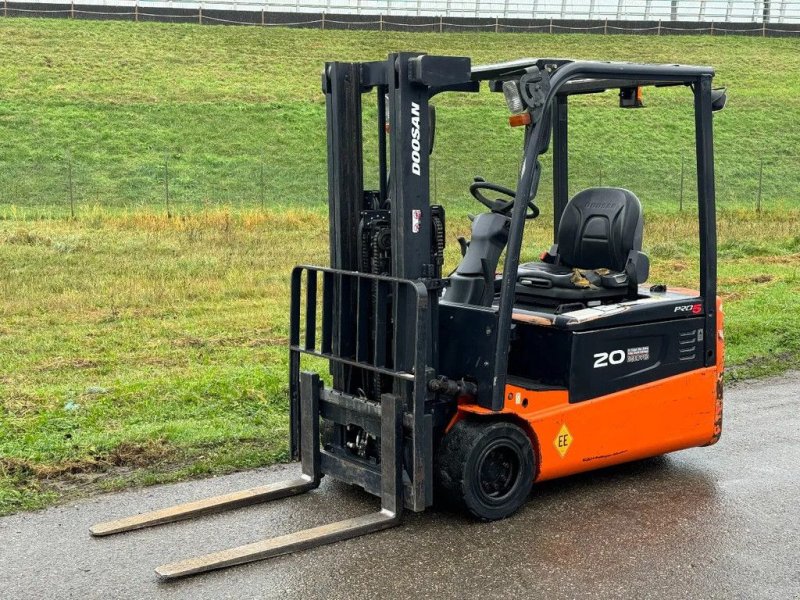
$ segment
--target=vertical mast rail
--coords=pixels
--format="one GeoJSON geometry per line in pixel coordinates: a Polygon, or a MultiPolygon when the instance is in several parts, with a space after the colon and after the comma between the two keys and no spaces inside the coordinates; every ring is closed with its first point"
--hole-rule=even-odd
{"type": "Polygon", "coordinates": [[[700,292],[703,299],[706,317],[705,342],[705,365],[710,366],[716,364],[716,295],[717,267],[715,191],[713,137],[713,118],[711,92],[711,75],[701,76],[694,89],[695,123],[697,166],[697,177],[700,243],[700,292]]]}

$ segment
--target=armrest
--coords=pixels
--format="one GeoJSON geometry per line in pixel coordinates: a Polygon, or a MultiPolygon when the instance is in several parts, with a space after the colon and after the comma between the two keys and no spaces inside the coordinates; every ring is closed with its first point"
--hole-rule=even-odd
{"type": "Polygon", "coordinates": [[[628,277],[630,287],[635,288],[640,284],[646,282],[649,276],[649,257],[644,253],[639,251],[633,250],[629,252],[626,263],[625,271],[628,277]]]}

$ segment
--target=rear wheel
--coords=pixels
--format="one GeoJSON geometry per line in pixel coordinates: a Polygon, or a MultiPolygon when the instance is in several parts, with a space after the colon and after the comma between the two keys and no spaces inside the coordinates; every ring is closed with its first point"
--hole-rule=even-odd
{"type": "Polygon", "coordinates": [[[494,520],[506,517],[516,511],[527,499],[532,487],[534,472],[534,455],[531,443],[526,433],[515,424],[504,421],[493,421],[487,422],[462,420],[451,429],[443,439],[436,457],[437,501],[462,509],[483,520],[494,520]]]}

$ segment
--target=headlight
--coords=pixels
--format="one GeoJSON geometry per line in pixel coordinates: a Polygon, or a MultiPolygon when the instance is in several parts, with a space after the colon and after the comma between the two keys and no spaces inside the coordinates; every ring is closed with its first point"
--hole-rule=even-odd
{"type": "Polygon", "coordinates": [[[511,113],[516,114],[522,113],[525,109],[520,93],[517,82],[513,81],[505,81],[502,87],[505,100],[511,113]]]}

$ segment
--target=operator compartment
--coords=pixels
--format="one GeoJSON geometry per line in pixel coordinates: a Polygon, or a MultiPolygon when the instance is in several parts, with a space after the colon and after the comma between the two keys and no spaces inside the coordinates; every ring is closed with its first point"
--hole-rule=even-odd
{"type": "Polygon", "coordinates": [[[633,193],[623,188],[599,187],[584,190],[575,195],[567,204],[558,226],[556,242],[548,252],[542,253],[541,261],[519,265],[516,290],[517,296],[537,304],[556,306],[572,303],[596,304],[624,298],[633,299],[638,296],[638,286],[646,281],[649,274],[649,258],[642,252],[643,222],[641,203],[633,193]]]}
{"type": "MultiPolygon", "coordinates": [[[[681,289],[668,290],[665,285],[645,285],[649,276],[649,258],[642,252],[643,218],[640,200],[628,189],[596,186],[577,193],[566,205],[555,233],[555,242],[539,261],[521,264],[517,269],[508,360],[508,382],[529,389],[567,389],[570,403],[581,402],[706,366],[704,303],[696,291],[681,289]]],[[[507,242],[514,192],[477,177],[469,189],[476,199],[491,211],[474,218],[471,242],[462,245],[463,259],[451,276],[439,306],[440,373],[451,379],[473,382],[477,389],[476,404],[492,409],[494,356],[497,340],[497,322],[501,299],[501,278],[495,276],[500,256],[507,242]],[[491,200],[482,195],[486,190],[504,195],[512,200],[491,200]]],[[[529,206],[525,218],[536,218],[537,211],[529,206]]]]}
{"type": "Polygon", "coordinates": [[[520,265],[515,286],[514,326],[509,355],[509,380],[523,387],[568,389],[570,402],[580,402],[705,366],[703,306],[696,293],[689,290],[668,291],[665,285],[645,286],[649,273],[649,258],[642,252],[643,220],[641,202],[631,191],[621,188],[597,187],[580,191],[567,204],[558,225],[555,244],[535,262],[520,265]]]}
{"type": "Polygon", "coordinates": [[[636,299],[585,308],[578,304],[574,310],[564,310],[565,306],[534,306],[518,295],[513,314],[513,329],[508,366],[509,382],[530,389],[568,389],[570,403],[580,402],[703,367],[704,363],[704,321],[702,317],[703,304],[694,291],[684,289],[668,291],[662,286],[654,286],[651,290],[641,285],[636,299]]]}

